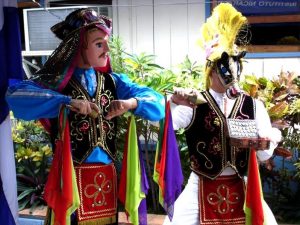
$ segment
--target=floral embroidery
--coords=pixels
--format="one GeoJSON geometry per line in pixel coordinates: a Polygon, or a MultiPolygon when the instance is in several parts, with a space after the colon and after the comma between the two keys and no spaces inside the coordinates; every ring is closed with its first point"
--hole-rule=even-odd
{"type": "Polygon", "coordinates": [[[86,133],[88,130],[90,126],[89,127],[89,123],[85,122],[83,122],[79,128],[79,132],[80,130],[81,132],[86,133]]]}
{"type": "MultiPolygon", "coordinates": [[[[77,122],[76,120],[75,120],[71,122],[71,136],[73,136],[76,140],[81,141],[83,140],[83,134],[87,133],[90,127],[89,122],[87,120],[83,120],[78,123],[77,122]]],[[[76,114],[75,117],[76,119],[76,114]]]]}
{"type": "Polygon", "coordinates": [[[210,111],[207,116],[206,116],[204,120],[205,120],[205,128],[210,131],[214,131],[215,130],[215,126],[213,126],[218,124],[215,124],[216,116],[215,112],[214,111],[210,111]]]}
{"type": "Polygon", "coordinates": [[[106,197],[104,196],[112,191],[112,181],[110,180],[106,180],[106,176],[104,173],[100,172],[95,175],[93,184],[88,184],[84,189],[84,193],[87,198],[93,198],[93,206],[99,206],[106,205],[107,203],[105,198],[106,197]]]}
{"type": "Polygon", "coordinates": [[[107,96],[106,95],[102,95],[100,99],[101,106],[106,106],[108,102],[109,101],[107,96]]]}
{"type": "Polygon", "coordinates": [[[210,145],[208,152],[213,154],[216,155],[220,153],[221,153],[221,145],[219,139],[217,137],[213,137],[211,142],[210,145]]]}
{"type": "Polygon", "coordinates": [[[193,169],[197,170],[201,167],[200,166],[197,159],[195,155],[192,155],[190,158],[191,166],[193,169]]]}
{"type": "Polygon", "coordinates": [[[214,206],[217,205],[217,209],[220,214],[225,214],[232,211],[233,209],[230,210],[230,206],[235,204],[239,203],[240,199],[240,197],[238,193],[234,192],[230,193],[230,190],[228,186],[221,184],[223,185],[218,186],[216,192],[212,192],[207,196],[207,200],[209,204],[214,205],[214,206]]]}

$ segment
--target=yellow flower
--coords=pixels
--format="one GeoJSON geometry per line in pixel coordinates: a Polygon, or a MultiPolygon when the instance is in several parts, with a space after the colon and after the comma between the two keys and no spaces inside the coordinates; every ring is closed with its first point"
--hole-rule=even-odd
{"type": "Polygon", "coordinates": [[[44,152],[45,156],[51,156],[52,154],[52,150],[49,145],[46,145],[42,147],[42,151],[44,152]]]}
{"type": "Polygon", "coordinates": [[[15,155],[18,162],[22,161],[22,160],[26,159],[26,160],[32,157],[33,153],[32,149],[23,147],[22,145],[20,148],[19,147],[15,155]]]}
{"type": "Polygon", "coordinates": [[[12,136],[14,142],[17,143],[22,143],[26,140],[24,138],[20,137],[19,133],[13,133],[12,136]]]}

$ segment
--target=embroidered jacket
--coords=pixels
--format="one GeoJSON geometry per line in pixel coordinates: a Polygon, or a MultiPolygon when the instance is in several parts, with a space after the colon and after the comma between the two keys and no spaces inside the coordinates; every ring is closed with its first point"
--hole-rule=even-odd
{"type": "MultiPolygon", "coordinates": [[[[206,99],[207,103],[198,105],[198,106],[194,111],[191,123],[186,129],[186,138],[190,156],[190,166],[193,171],[200,175],[202,175],[211,179],[217,178],[227,166],[232,167],[241,178],[247,170],[247,165],[249,149],[238,149],[229,145],[229,141],[227,136],[228,132],[226,124],[226,118],[209,92],[205,91],[204,90],[203,95],[206,99]]],[[[253,99],[249,96],[242,94],[236,101],[229,117],[229,118],[246,119],[254,119],[255,115],[255,104],[253,99]]]]}
{"type": "MultiPolygon", "coordinates": [[[[78,163],[82,163],[86,159],[96,146],[100,146],[103,150],[109,154],[112,159],[115,159],[116,151],[114,140],[116,134],[117,122],[116,118],[109,120],[104,119],[107,112],[107,109],[111,101],[117,99],[115,83],[111,75],[109,74],[103,74],[97,73],[97,88],[96,95],[92,99],[87,92],[75,77],[71,78],[71,79],[63,91],[63,94],[72,97],[72,99],[81,99],[91,101],[97,104],[102,112],[98,117],[94,119],[88,115],[84,115],[71,111],[69,112],[70,131],[73,160],[78,163]]],[[[54,120],[52,120],[52,125],[54,125],[54,120]]]]}

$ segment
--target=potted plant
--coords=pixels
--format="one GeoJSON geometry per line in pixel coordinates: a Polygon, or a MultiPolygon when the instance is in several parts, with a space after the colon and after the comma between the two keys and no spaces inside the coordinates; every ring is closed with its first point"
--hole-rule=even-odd
{"type": "Polygon", "coordinates": [[[26,121],[13,119],[12,134],[15,151],[16,166],[17,174],[17,185],[18,195],[19,211],[30,207],[29,213],[33,213],[35,209],[46,206],[43,196],[44,188],[46,182],[50,167],[52,156],[52,151],[48,134],[44,130],[41,124],[36,121],[26,121]]]}

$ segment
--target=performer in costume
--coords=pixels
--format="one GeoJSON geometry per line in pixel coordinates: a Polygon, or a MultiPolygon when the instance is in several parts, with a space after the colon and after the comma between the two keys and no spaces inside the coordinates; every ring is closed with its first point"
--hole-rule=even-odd
{"type": "MultiPolygon", "coordinates": [[[[227,119],[254,120],[260,137],[270,140],[270,148],[255,152],[259,161],[264,161],[271,157],[274,149],[281,138],[281,134],[278,129],[272,128],[269,117],[263,103],[243,93],[238,86],[238,82],[242,69],[242,60],[245,55],[245,46],[238,46],[246,41],[241,34],[246,32],[248,20],[229,3],[220,3],[213,11],[212,15],[202,27],[202,42],[206,52],[206,60],[205,75],[207,79],[205,91],[201,92],[194,90],[177,88],[171,98],[173,123],[174,129],[185,128],[186,141],[189,149],[191,174],[184,190],[175,203],[172,223],[167,216],[163,224],[189,225],[204,224],[245,224],[245,215],[243,208],[245,197],[245,190],[250,148],[238,148],[231,145],[228,136],[228,126],[227,119]],[[191,101],[191,96],[197,96],[198,101],[191,101]]],[[[264,210],[264,218],[265,224],[277,224],[275,218],[265,202],[262,202],[264,210]]]]}
{"type": "Polygon", "coordinates": [[[164,115],[164,103],[163,96],[157,93],[148,87],[140,86],[132,82],[126,75],[113,73],[111,69],[108,54],[109,50],[108,41],[111,31],[111,20],[105,16],[99,15],[93,10],[85,8],[76,10],[68,15],[65,20],[50,28],[62,42],[49,58],[42,69],[30,80],[24,81],[10,88],[7,93],[7,100],[16,117],[27,120],[43,119],[43,123],[50,133],[54,143],[60,130],[57,119],[61,106],[65,105],[70,109],[68,116],[72,157],[76,171],[76,175],[80,196],[80,206],[76,212],[76,218],[72,218],[72,224],[112,224],[117,222],[116,176],[114,161],[116,157],[115,140],[117,129],[116,117],[130,110],[136,115],[152,121],[159,121],[164,115]]]}

